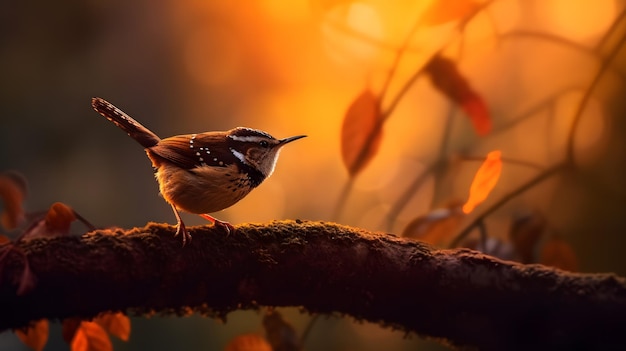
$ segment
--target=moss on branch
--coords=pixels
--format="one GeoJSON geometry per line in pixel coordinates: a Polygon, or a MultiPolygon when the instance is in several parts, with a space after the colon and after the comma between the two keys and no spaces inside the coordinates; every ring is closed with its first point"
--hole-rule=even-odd
{"type": "Polygon", "coordinates": [[[193,311],[219,317],[235,310],[269,306],[302,306],[310,312],[346,315],[427,336],[446,339],[453,344],[489,350],[547,348],[601,348],[626,345],[626,281],[611,274],[574,274],[538,265],[524,265],[499,260],[471,250],[437,250],[418,242],[405,240],[389,234],[375,233],[330,223],[298,221],[278,221],[265,224],[246,224],[236,227],[237,232],[229,235],[211,226],[191,227],[192,244],[182,248],[170,225],[154,224],[130,230],[99,230],[82,236],[32,240],[18,245],[26,255],[37,280],[34,289],[23,296],[16,296],[17,283],[24,267],[22,255],[13,251],[7,256],[0,274],[0,329],[20,327],[32,320],[43,318],[90,317],[107,310],[124,310],[133,313],[181,313],[193,311]]]}

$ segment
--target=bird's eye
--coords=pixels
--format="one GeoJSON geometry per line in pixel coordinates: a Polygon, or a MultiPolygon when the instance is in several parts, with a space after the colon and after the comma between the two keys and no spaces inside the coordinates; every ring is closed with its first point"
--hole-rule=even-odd
{"type": "Polygon", "coordinates": [[[260,141],[259,144],[261,147],[267,148],[269,145],[270,144],[266,141],[260,141]]]}

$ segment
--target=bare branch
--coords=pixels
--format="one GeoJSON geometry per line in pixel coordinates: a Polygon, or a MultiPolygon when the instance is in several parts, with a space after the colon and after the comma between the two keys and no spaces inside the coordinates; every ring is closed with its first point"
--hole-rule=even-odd
{"type": "Polygon", "coordinates": [[[503,261],[469,250],[436,250],[419,242],[409,241],[390,235],[322,222],[283,221],[260,225],[245,224],[237,227],[237,232],[228,236],[211,226],[191,228],[193,243],[185,248],[173,237],[174,227],[156,224],[127,231],[100,230],[83,236],[32,240],[18,245],[28,256],[31,268],[38,280],[34,289],[24,296],[16,296],[17,280],[22,273],[23,257],[13,250],[6,258],[0,278],[0,329],[19,327],[39,318],[91,317],[104,310],[125,310],[135,313],[187,313],[195,311],[219,318],[234,310],[255,308],[259,306],[302,306],[310,312],[346,315],[422,335],[445,339],[452,344],[489,350],[514,349],[601,349],[610,345],[626,346],[626,281],[611,274],[573,274],[537,265],[524,265],[503,261]]]}

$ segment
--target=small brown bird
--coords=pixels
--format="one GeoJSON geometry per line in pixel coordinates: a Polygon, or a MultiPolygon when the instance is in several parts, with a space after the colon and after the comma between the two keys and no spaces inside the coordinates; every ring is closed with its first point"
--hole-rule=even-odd
{"type": "Polygon", "coordinates": [[[152,163],[162,196],[171,205],[177,220],[177,230],[175,236],[182,235],[183,246],[192,239],[179,215],[179,210],[200,215],[208,220],[224,227],[229,234],[234,229],[230,223],[218,220],[207,214],[225,209],[235,204],[273,173],[277,161],[280,149],[289,142],[305,137],[300,135],[278,140],[263,131],[243,127],[239,127],[226,131],[218,131],[174,136],[162,139],[106,100],[97,97],[92,99],[92,105],[95,110],[118,126],[145,148],[146,152],[152,163]]]}

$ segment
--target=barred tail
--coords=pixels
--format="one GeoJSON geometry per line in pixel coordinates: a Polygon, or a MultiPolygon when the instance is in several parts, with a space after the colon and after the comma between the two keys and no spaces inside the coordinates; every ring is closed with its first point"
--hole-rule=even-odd
{"type": "Polygon", "coordinates": [[[155,146],[161,139],[155,134],[109,102],[99,97],[94,97],[92,100],[92,107],[103,116],[123,130],[145,148],[149,148],[155,146]]]}

